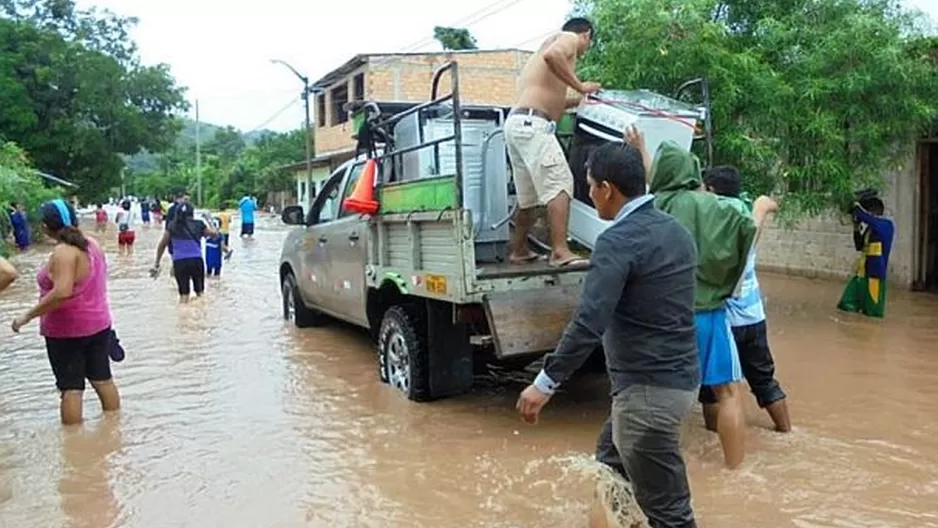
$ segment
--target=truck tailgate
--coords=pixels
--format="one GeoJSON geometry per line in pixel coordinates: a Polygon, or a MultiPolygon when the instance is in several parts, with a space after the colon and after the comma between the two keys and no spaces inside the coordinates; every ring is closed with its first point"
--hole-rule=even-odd
{"type": "Polygon", "coordinates": [[[483,303],[490,330],[493,338],[496,356],[501,359],[547,352],[554,349],[578,304],[583,285],[565,285],[555,287],[530,290],[495,292],[485,294],[483,303]]]}

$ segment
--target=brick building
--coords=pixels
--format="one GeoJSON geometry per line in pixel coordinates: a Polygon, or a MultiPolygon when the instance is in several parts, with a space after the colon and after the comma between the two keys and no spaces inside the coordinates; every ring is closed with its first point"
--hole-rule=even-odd
{"type": "MultiPolygon", "coordinates": [[[[308,209],[310,199],[321,189],[332,170],[351,157],[355,147],[351,119],[344,107],[350,101],[374,101],[380,103],[420,103],[430,99],[431,79],[435,70],[446,62],[454,61],[458,63],[461,103],[469,104],[509,106],[514,102],[518,75],[532,52],[514,49],[433,52],[429,53],[359,54],[313,83],[313,89],[317,92],[313,104],[315,143],[315,156],[312,179],[307,178],[304,162],[282,168],[296,172],[296,202],[308,209]]],[[[439,86],[440,96],[450,91],[449,75],[444,74],[439,86]]]]}
{"type": "MultiPolygon", "coordinates": [[[[363,100],[386,102],[419,103],[429,99],[432,73],[444,63],[454,60],[458,62],[460,78],[460,94],[462,103],[508,106],[512,104],[516,94],[517,77],[531,52],[513,49],[497,50],[478,50],[398,54],[369,54],[357,55],[335,70],[327,74],[313,84],[314,88],[321,91],[315,98],[315,132],[317,157],[342,155],[354,147],[349,117],[343,107],[348,101],[363,100]]],[[[445,74],[440,87],[441,95],[449,92],[449,78],[445,74]]]]}

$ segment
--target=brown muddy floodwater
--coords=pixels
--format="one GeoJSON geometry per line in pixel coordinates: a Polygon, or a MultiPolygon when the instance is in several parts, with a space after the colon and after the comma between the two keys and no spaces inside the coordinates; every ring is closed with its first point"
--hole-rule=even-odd
{"type": "MultiPolygon", "coordinates": [[[[323,329],[299,330],[282,321],[276,268],[285,228],[261,221],[254,243],[232,240],[235,253],[219,281],[211,281],[203,301],[180,307],[168,273],[152,281],[147,274],[158,230],[140,231],[136,257],[117,257],[109,234],[111,308],[128,358],[113,368],[125,402],[121,415],[104,419],[91,393],[86,398],[86,424],[66,431],[58,424],[57,395],[35,322],[20,335],[10,334],[9,321],[35,300],[34,272],[48,248],[34,251],[16,260],[24,278],[0,298],[0,526],[12,528],[53,527],[582,527],[594,483],[577,469],[591,454],[595,437],[609,406],[603,376],[583,376],[551,401],[538,427],[522,426],[513,409],[519,383],[492,383],[461,398],[429,404],[412,404],[377,381],[374,349],[365,333],[337,324],[323,329]]],[[[687,423],[684,441],[698,520],[701,527],[938,527],[938,298],[893,292],[885,323],[839,314],[834,309],[841,285],[763,275],[771,338],[796,430],[787,436],[769,432],[769,420],[748,400],[749,455],[741,471],[725,472],[717,438],[704,430],[698,413],[687,423]]]]}

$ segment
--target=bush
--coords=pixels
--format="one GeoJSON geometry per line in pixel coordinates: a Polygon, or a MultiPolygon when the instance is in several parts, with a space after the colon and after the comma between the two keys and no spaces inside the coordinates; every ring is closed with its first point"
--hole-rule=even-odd
{"type": "Polygon", "coordinates": [[[15,202],[24,204],[34,240],[40,235],[40,225],[39,208],[43,202],[62,196],[60,189],[47,187],[30,162],[25,152],[14,143],[8,142],[0,145],[0,235],[0,254],[5,255],[9,253],[9,242],[8,237],[11,231],[10,216],[10,205],[15,202]]]}

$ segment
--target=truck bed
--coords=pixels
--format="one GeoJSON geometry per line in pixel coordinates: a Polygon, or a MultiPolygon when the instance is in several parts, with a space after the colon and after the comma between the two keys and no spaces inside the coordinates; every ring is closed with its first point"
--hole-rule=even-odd
{"type": "Polygon", "coordinates": [[[481,279],[511,278],[541,275],[548,274],[557,274],[573,272],[581,272],[589,268],[587,266],[565,267],[551,267],[545,259],[531,262],[515,264],[506,262],[495,264],[483,264],[479,266],[477,273],[477,277],[481,279]]]}

